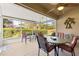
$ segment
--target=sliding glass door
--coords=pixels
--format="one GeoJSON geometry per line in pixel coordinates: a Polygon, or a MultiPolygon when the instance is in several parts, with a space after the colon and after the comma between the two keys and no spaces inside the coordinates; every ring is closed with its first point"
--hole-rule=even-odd
{"type": "Polygon", "coordinates": [[[4,17],[3,20],[3,38],[6,39],[10,39],[20,37],[21,27],[21,20],[19,20],[15,18],[4,17]]]}

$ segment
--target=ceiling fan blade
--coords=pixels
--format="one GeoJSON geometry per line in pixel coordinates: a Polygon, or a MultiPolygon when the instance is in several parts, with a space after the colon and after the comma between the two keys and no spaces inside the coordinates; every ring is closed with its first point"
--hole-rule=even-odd
{"type": "Polygon", "coordinates": [[[53,11],[54,10],[56,9],[54,8],[50,10],[47,12],[47,14],[53,11]]]}

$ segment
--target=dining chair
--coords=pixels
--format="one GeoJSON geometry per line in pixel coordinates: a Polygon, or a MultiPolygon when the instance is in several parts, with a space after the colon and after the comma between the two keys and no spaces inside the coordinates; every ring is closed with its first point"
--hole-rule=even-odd
{"type": "Polygon", "coordinates": [[[71,44],[63,44],[59,45],[59,49],[60,48],[71,53],[72,56],[75,56],[75,52],[74,49],[77,43],[77,41],[78,37],[76,36],[74,36],[72,40],[73,41],[69,43],[71,44]]]}
{"type": "Polygon", "coordinates": [[[54,48],[54,46],[49,44],[46,39],[46,38],[38,34],[37,36],[36,34],[38,45],[39,45],[38,48],[38,57],[40,54],[40,49],[41,49],[48,54],[46,55],[49,56],[49,52],[51,52],[54,48]]]}

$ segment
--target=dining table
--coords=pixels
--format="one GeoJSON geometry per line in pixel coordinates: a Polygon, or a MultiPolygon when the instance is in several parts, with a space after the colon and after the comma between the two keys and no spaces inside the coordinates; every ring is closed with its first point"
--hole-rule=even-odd
{"type": "Polygon", "coordinates": [[[59,56],[59,46],[60,44],[64,44],[70,41],[67,40],[69,39],[64,39],[54,36],[45,36],[47,39],[48,43],[54,45],[54,54],[55,56],[59,56]]]}

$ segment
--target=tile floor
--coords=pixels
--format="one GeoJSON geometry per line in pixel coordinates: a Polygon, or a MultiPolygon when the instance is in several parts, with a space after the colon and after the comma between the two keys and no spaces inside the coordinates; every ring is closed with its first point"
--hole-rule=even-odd
{"type": "MultiPolygon", "coordinates": [[[[32,42],[28,41],[27,41],[26,45],[24,42],[20,42],[20,40],[17,41],[12,43],[10,43],[1,48],[4,50],[0,53],[1,56],[38,56],[38,44],[36,40],[30,41],[32,42]]],[[[61,52],[61,49],[59,52],[60,57],[61,56],[71,56],[71,54],[70,53],[65,51],[61,52]]],[[[75,49],[76,55],[77,56],[79,56],[79,47],[78,43],[75,49]]],[[[46,56],[46,53],[41,50],[41,54],[39,55],[43,56],[46,56]]],[[[50,56],[54,56],[54,52],[53,50],[50,54],[50,56]]]]}

